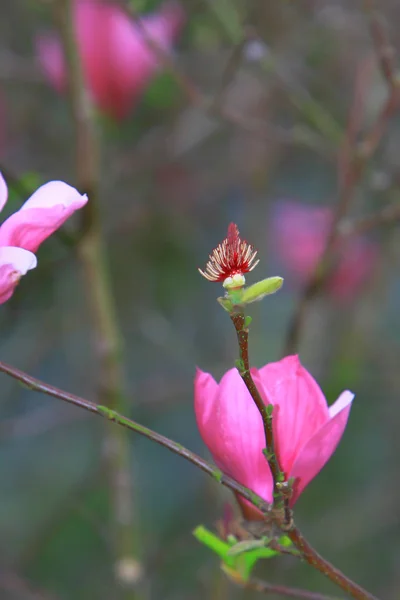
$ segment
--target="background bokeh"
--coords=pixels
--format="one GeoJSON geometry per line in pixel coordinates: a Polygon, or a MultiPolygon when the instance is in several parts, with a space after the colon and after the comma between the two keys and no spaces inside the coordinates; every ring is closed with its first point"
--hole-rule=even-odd
{"type": "MultiPolygon", "coordinates": [[[[229,221],[236,221],[244,237],[258,246],[261,262],[248,281],[270,275],[287,275],[283,291],[252,307],[251,358],[257,367],[281,357],[288,325],[300,293],[271,247],[271,213],[280,199],[294,199],[313,205],[333,205],[337,197],[337,159],[353,100],[355,75],[367,60],[373,64],[361,105],[363,130],[372,123],[389,92],[378,67],[362,2],[338,1],[181,0],[188,18],[173,59],[207,97],[241,118],[236,121],[213,116],[190,103],[171,74],[162,73],[152,83],[127,120],[117,125],[99,116],[102,135],[101,199],[112,277],[125,348],[124,364],[130,416],[207,457],[195,424],[193,408],[193,379],[196,365],[218,377],[233,364],[237,352],[232,325],[215,300],[222,290],[199,276],[197,269],[224,235],[229,221]],[[221,87],[235,51],[234,69],[227,86],[221,87]],[[255,120],[266,128],[251,127],[255,120]]],[[[318,550],[351,577],[384,599],[398,600],[400,591],[400,476],[398,467],[400,410],[399,229],[394,224],[373,230],[370,237],[379,247],[379,260],[361,292],[343,305],[323,294],[310,306],[298,349],[303,363],[319,381],[331,404],[345,387],[357,393],[347,431],[335,455],[297,503],[296,520],[318,550]]],[[[33,394],[2,374],[0,408],[0,595],[1,599],[114,600],[124,597],[114,582],[102,421],[53,399],[33,394]]],[[[258,594],[233,587],[219,571],[218,559],[197,543],[190,532],[201,522],[212,529],[230,495],[194,467],[147,440],[130,435],[134,483],[134,513],[141,559],[146,567],[145,598],[165,600],[256,598],[258,594]]],[[[0,24],[0,162],[10,187],[9,214],[43,181],[60,178],[74,185],[74,150],[68,103],[46,83],[34,55],[34,38],[41,29],[53,27],[48,3],[31,0],[3,0],[0,24]]],[[[66,390],[95,400],[96,363],[91,344],[89,316],[77,257],[56,234],[39,251],[39,267],[23,279],[11,301],[0,307],[1,359],[66,390]]],[[[394,116],[355,193],[350,214],[361,217],[399,199],[399,122],[394,116]]],[[[267,580],[340,595],[330,583],[309,567],[288,557],[263,563],[256,574],[267,580]]],[[[400,5],[394,0],[378,3],[388,21],[392,45],[400,51],[400,5]]],[[[139,11],[156,8],[155,0],[132,2],[139,11]]]]}

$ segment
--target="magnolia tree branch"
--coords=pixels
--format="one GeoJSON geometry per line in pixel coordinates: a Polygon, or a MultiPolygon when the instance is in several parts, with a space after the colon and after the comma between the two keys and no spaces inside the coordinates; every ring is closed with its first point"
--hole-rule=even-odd
{"type": "MultiPolygon", "coordinates": [[[[339,194],[325,248],[314,270],[304,288],[289,326],[284,346],[283,356],[297,352],[304,322],[309,306],[316,297],[323,291],[335,265],[334,257],[337,242],[341,235],[341,224],[349,209],[355,190],[361,179],[366,166],[375,153],[388,126],[390,120],[400,107],[400,82],[393,78],[394,69],[392,61],[388,63],[387,54],[379,50],[381,46],[376,42],[376,27],[374,28],[375,44],[382,69],[389,84],[388,96],[374,123],[357,144],[354,118],[359,123],[360,105],[356,111],[354,105],[359,103],[359,96],[357,86],[354,95],[353,108],[350,112],[347,134],[338,160],[339,174],[339,194]]],[[[397,220],[397,211],[388,210],[391,220],[397,220]]],[[[388,217],[385,213],[382,219],[377,218],[376,222],[388,222],[388,217]]],[[[387,40],[383,36],[383,29],[379,29],[382,39],[387,40]]],[[[356,227],[350,234],[358,233],[356,227]]],[[[367,0],[366,4],[372,6],[371,2],[367,0]]],[[[376,19],[376,8],[373,14],[376,19]]]]}
{"type": "MultiPolygon", "coordinates": [[[[214,97],[204,95],[198,87],[182,70],[176,62],[154,38],[150,36],[138,12],[134,7],[132,1],[124,1],[123,6],[132,17],[140,31],[146,44],[161,64],[173,77],[191,105],[197,108],[212,118],[218,119],[256,136],[271,141],[276,141],[283,144],[299,144],[321,149],[321,140],[311,131],[297,127],[290,130],[270,125],[259,119],[253,119],[228,106],[222,101],[225,97],[226,88],[236,69],[241,56],[243,47],[247,40],[246,35],[235,47],[233,54],[223,74],[222,85],[217,91],[214,97]]],[[[121,0],[115,0],[119,5],[121,0]]]]}
{"type": "Polygon", "coordinates": [[[60,389],[35,378],[18,369],[0,361],[0,371],[15,379],[32,391],[39,392],[68,403],[111,421],[116,424],[135,432],[157,443],[190,462],[209,475],[219,483],[234,492],[239,494],[263,512],[267,516],[271,507],[259,496],[227,475],[223,474],[221,470],[206,461],[180,444],[134,421],[123,416],[116,411],[60,389]]]}
{"type": "Polygon", "coordinates": [[[301,554],[301,556],[307,563],[327,577],[344,591],[349,594],[354,598],[358,600],[377,600],[377,598],[347,577],[338,569],[320,555],[308,542],[297,527],[293,523],[293,527],[286,533],[301,554]]]}
{"type": "MultiPolygon", "coordinates": [[[[39,380],[7,364],[0,362],[0,371],[12,377],[34,392],[39,392],[76,406],[106,419],[114,423],[137,433],[161,445],[190,462],[209,475],[219,483],[234,492],[238,493],[256,507],[263,512],[266,518],[273,516],[270,510],[270,506],[258,495],[225,474],[220,470],[180,444],[134,421],[123,416],[116,411],[104,406],[96,404],[88,400],[62,390],[39,380]]],[[[357,600],[377,600],[374,596],[353,582],[327,561],[320,556],[314,548],[309,544],[292,521],[289,529],[285,529],[285,533],[289,536],[295,546],[299,551],[302,558],[357,600]]]]}
{"type": "Polygon", "coordinates": [[[307,590],[279,585],[271,584],[259,579],[254,578],[244,581],[228,575],[230,579],[233,579],[235,583],[237,583],[246,589],[259,592],[266,595],[270,595],[272,594],[282,596],[289,598],[296,598],[300,600],[339,600],[332,597],[316,592],[312,592],[307,590]]]}
{"type": "MultiPolygon", "coordinates": [[[[98,397],[101,403],[115,410],[122,410],[125,405],[122,366],[122,343],[117,320],[102,232],[99,208],[99,144],[95,129],[93,109],[86,90],[74,27],[74,0],[58,0],[57,6],[59,23],[67,66],[70,104],[75,136],[76,169],[79,191],[88,193],[89,201],[82,210],[82,234],[77,247],[83,270],[84,283],[92,317],[95,347],[99,365],[98,397]]],[[[142,569],[136,558],[140,545],[133,512],[132,473],[133,467],[130,455],[129,439],[124,429],[108,427],[105,433],[105,443],[111,501],[116,560],[115,573],[117,581],[123,584],[125,598],[137,598],[138,590],[134,589],[140,578],[142,569]]]]}
{"type": "Polygon", "coordinates": [[[240,360],[238,366],[238,371],[250,394],[261,416],[264,428],[266,447],[265,455],[272,474],[274,485],[274,501],[278,505],[282,499],[279,484],[284,481],[284,475],[280,468],[275,449],[272,422],[272,405],[266,406],[251,375],[249,359],[248,342],[248,328],[245,322],[245,317],[243,311],[236,310],[229,315],[236,330],[239,348],[240,360]]]}

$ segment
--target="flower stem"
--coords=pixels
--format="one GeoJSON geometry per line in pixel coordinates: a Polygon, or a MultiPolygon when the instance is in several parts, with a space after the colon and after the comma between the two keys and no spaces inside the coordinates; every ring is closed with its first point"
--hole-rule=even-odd
{"type": "Polygon", "coordinates": [[[286,533],[296,547],[300,552],[305,561],[309,563],[313,567],[318,570],[343,590],[357,600],[377,600],[377,598],[344,575],[342,572],[327,561],[314,549],[304,537],[297,527],[294,526],[286,533]]]}
{"type": "Polygon", "coordinates": [[[15,379],[32,391],[42,393],[73,405],[104,418],[120,426],[137,433],[161,445],[190,462],[209,475],[220,484],[239,494],[260,510],[266,516],[269,512],[269,505],[258,495],[225,474],[219,469],[206,461],[180,444],[134,421],[123,416],[116,411],[60,389],[37,379],[18,369],[0,361],[0,371],[15,379]]]}
{"type": "MultiPolygon", "coordinates": [[[[99,182],[99,146],[96,134],[92,108],[84,83],[73,23],[73,0],[59,0],[59,20],[67,66],[71,112],[75,131],[77,176],[79,188],[88,194],[89,200],[82,212],[82,235],[78,244],[78,252],[83,268],[84,281],[92,318],[96,350],[99,366],[98,398],[100,402],[113,410],[124,411],[123,375],[121,362],[122,347],[115,309],[101,227],[98,186],[99,182]]],[[[141,575],[141,567],[136,557],[138,547],[137,532],[134,525],[131,466],[129,442],[126,432],[123,428],[106,427],[105,444],[113,518],[113,525],[116,561],[115,572],[117,582],[123,585],[126,599],[138,598],[136,587],[141,575]]]]}
{"type": "MultiPolygon", "coordinates": [[[[87,411],[109,420],[114,423],[137,433],[159,444],[188,461],[212,477],[219,483],[234,492],[238,493],[261,511],[267,518],[270,513],[268,504],[261,497],[223,473],[216,467],[178,443],[136,422],[121,415],[116,411],[94,403],[41,381],[15,368],[0,361],[0,371],[10,376],[34,392],[39,392],[74,405],[87,411]]],[[[377,598],[353,582],[340,571],[318,554],[306,540],[293,522],[290,528],[285,532],[299,551],[302,558],[357,600],[377,600],[377,598]]]]}
{"type": "Polygon", "coordinates": [[[266,450],[265,455],[269,465],[272,474],[274,485],[274,504],[277,506],[282,505],[282,495],[278,485],[285,481],[285,476],[280,467],[276,453],[273,431],[272,420],[273,416],[270,407],[266,406],[262,398],[252,377],[250,369],[248,345],[248,337],[249,331],[245,324],[245,316],[243,310],[236,308],[230,315],[236,331],[239,347],[240,364],[238,370],[259,412],[262,419],[265,434],[266,450]]]}

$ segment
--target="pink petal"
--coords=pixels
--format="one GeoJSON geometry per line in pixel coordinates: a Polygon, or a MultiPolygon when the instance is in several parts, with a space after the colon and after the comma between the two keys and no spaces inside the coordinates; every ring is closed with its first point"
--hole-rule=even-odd
{"type": "Polygon", "coordinates": [[[261,417],[236,369],[232,369],[223,376],[217,390],[215,381],[207,374],[198,371],[195,381],[195,409],[197,421],[201,435],[219,468],[242,484],[250,488],[269,502],[272,500],[272,479],[269,468],[262,451],[265,447],[265,440],[261,417]]]}
{"type": "Polygon", "coordinates": [[[8,189],[5,181],[1,173],[0,174],[0,211],[3,209],[7,201],[8,195],[8,189]]]}
{"type": "MultiPolygon", "coordinates": [[[[154,53],[145,43],[141,30],[123,9],[115,3],[89,0],[75,0],[75,26],[86,84],[94,102],[101,111],[116,119],[121,119],[127,116],[134,102],[139,96],[158,67],[158,62],[154,53]]],[[[143,23],[146,27],[149,35],[166,49],[170,47],[183,23],[183,12],[179,5],[172,2],[162,7],[158,12],[143,18],[143,23]]],[[[39,57],[45,72],[58,91],[65,91],[65,66],[59,40],[53,36],[42,36],[37,43],[39,57]]]]}
{"type": "Polygon", "coordinates": [[[319,386],[312,376],[301,364],[297,355],[287,357],[277,362],[268,364],[254,374],[255,382],[263,396],[266,403],[271,403],[276,407],[273,413],[273,421],[278,457],[282,468],[286,474],[290,473],[293,464],[302,447],[329,418],[327,402],[319,386]]]}
{"type": "Polygon", "coordinates": [[[57,205],[61,205],[68,210],[72,206],[74,210],[83,206],[87,201],[87,195],[82,195],[73,187],[62,181],[51,181],[39,187],[23,205],[20,210],[23,210],[35,208],[51,208],[57,205]]]}
{"type": "Polygon", "coordinates": [[[55,35],[49,34],[44,34],[37,37],[36,42],[36,47],[38,58],[44,73],[56,90],[60,93],[64,92],[66,88],[66,73],[65,62],[61,44],[59,40],[55,35]]]}
{"type": "Polygon", "coordinates": [[[295,492],[291,500],[291,506],[295,503],[297,499],[309,482],[314,478],[327,462],[334,452],[344,432],[348,419],[354,394],[349,391],[344,391],[329,410],[329,414],[330,418],[307,442],[301,450],[288,476],[296,478],[295,492]]]}
{"type": "Polygon", "coordinates": [[[28,251],[17,247],[0,247],[0,304],[6,302],[12,295],[22,275],[25,275],[27,271],[36,267],[37,261],[35,255],[28,251]]]}
{"type": "Polygon", "coordinates": [[[19,211],[10,216],[0,227],[0,245],[17,246],[35,252],[42,242],[53,233],[78,209],[87,203],[87,196],[79,194],[76,189],[61,181],[54,181],[41,186],[22,207],[19,211]]]}

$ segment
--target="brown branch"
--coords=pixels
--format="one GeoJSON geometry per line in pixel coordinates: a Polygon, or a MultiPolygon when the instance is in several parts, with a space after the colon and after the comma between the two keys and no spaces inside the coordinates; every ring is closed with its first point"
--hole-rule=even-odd
{"type": "MultiPolygon", "coordinates": [[[[101,403],[113,409],[124,411],[125,402],[122,360],[122,337],[119,329],[102,229],[99,202],[100,163],[99,158],[99,141],[96,130],[93,107],[86,88],[74,23],[74,0],[57,0],[56,6],[66,62],[68,79],[68,88],[72,121],[75,137],[76,170],[79,189],[87,193],[89,200],[82,210],[81,236],[77,248],[83,271],[83,283],[90,308],[95,351],[99,365],[98,397],[101,403]]],[[[115,574],[117,583],[122,585],[123,598],[136,599],[141,593],[139,587],[142,571],[138,557],[141,548],[138,529],[135,522],[133,489],[133,464],[130,453],[129,440],[124,429],[107,427],[105,434],[106,459],[115,547],[115,574]]]]}
{"type": "MultiPolygon", "coordinates": [[[[340,236],[340,224],[348,211],[356,186],[360,181],[366,166],[373,156],[388,126],[390,119],[400,107],[400,87],[397,83],[390,88],[389,95],[374,123],[357,146],[355,139],[356,133],[350,121],[349,123],[346,138],[338,161],[339,173],[339,194],[331,226],[323,253],[314,270],[304,288],[294,313],[290,322],[284,345],[283,356],[294,353],[298,350],[303,325],[309,306],[316,297],[323,291],[335,265],[334,261],[335,247],[337,241],[340,236]],[[343,161],[343,155],[346,157],[343,161]]],[[[357,83],[353,104],[358,102],[357,83]]],[[[350,119],[354,118],[356,111],[350,110],[350,119]]]]}
{"type": "Polygon", "coordinates": [[[397,85],[396,61],[395,58],[396,53],[387,33],[387,22],[377,7],[375,0],[364,0],[364,10],[369,20],[370,26],[370,31],[378,60],[383,75],[390,87],[397,85]]]}
{"type": "Polygon", "coordinates": [[[338,569],[325,559],[310,545],[297,528],[294,526],[286,533],[294,545],[300,552],[305,561],[331,580],[335,584],[350,595],[357,600],[377,600],[377,598],[373,595],[348,578],[338,569]]]}
{"type": "Polygon", "coordinates": [[[287,503],[284,502],[281,491],[280,486],[285,480],[285,476],[280,467],[277,456],[275,447],[272,422],[273,416],[272,405],[266,406],[251,375],[249,359],[248,342],[248,329],[245,324],[245,317],[243,311],[236,311],[229,314],[236,331],[239,346],[240,364],[238,368],[239,373],[249,392],[261,416],[264,430],[266,447],[264,453],[273,477],[274,491],[274,504],[277,508],[281,508],[285,507],[285,515],[284,519],[286,523],[290,523],[291,519],[291,515],[287,503]]]}
{"type": "Polygon", "coordinates": [[[39,392],[68,403],[111,421],[143,436],[165,447],[172,452],[182,457],[212,477],[222,485],[239,494],[259,509],[265,514],[269,513],[269,506],[262,498],[223,473],[217,468],[180,444],[137,423],[104,406],[96,404],[88,400],[60,389],[35,378],[18,369],[0,361],[0,371],[12,377],[34,392],[39,392]]]}
{"type": "Polygon", "coordinates": [[[400,202],[398,201],[388,205],[378,212],[355,220],[346,220],[339,224],[338,230],[340,237],[350,237],[356,235],[364,234],[371,230],[383,225],[389,225],[398,223],[400,220],[400,202]]]}
{"type": "Polygon", "coordinates": [[[246,589],[262,593],[267,595],[272,594],[283,596],[290,598],[296,598],[302,600],[336,600],[338,599],[319,593],[297,588],[293,588],[281,585],[270,584],[262,580],[253,578],[246,581],[240,581],[236,578],[231,576],[229,578],[240,585],[245,589],[246,589]]]}
{"type": "MultiPolygon", "coordinates": [[[[212,118],[218,119],[264,139],[276,141],[285,144],[299,143],[314,146],[321,146],[320,140],[316,140],[312,133],[296,127],[291,130],[268,125],[264,121],[249,118],[232,108],[225,106],[220,100],[221,88],[213,98],[205,96],[192,80],[182,71],[172,57],[149,34],[139,14],[130,2],[122,4],[129,15],[130,14],[141,32],[146,44],[166,70],[170,72],[192,106],[197,108],[212,118]]],[[[243,45],[239,43],[236,47],[231,59],[231,64],[225,74],[226,78],[230,77],[240,57],[243,45]]],[[[222,94],[225,90],[225,84],[223,84],[222,94]]],[[[248,38],[244,37],[243,46],[248,38]]]]}

